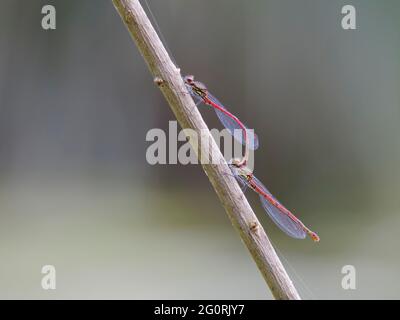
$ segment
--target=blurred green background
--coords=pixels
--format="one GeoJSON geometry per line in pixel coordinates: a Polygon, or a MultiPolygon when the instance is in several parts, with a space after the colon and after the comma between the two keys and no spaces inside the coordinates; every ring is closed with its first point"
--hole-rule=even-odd
{"type": "MultiPolygon", "coordinates": [[[[234,230],[200,166],[165,165],[151,166],[146,161],[146,132],[153,128],[167,129],[174,116],[160,93],[111,2],[107,0],[0,0],[0,298],[217,298],[270,299],[271,295],[250,256],[234,230]],[[57,30],[45,32],[41,27],[41,7],[46,4],[55,5],[57,12],[57,30]],[[46,291],[41,288],[41,267],[47,264],[55,265],[57,273],[57,289],[46,291]]],[[[322,238],[317,245],[309,239],[297,241],[286,236],[266,217],[256,196],[248,191],[248,198],[280,254],[303,298],[314,299],[400,298],[399,266],[400,154],[400,3],[395,0],[351,0],[357,11],[357,30],[346,31],[341,28],[341,8],[347,1],[284,0],[254,1],[228,0],[148,0],[173,56],[184,74],[195,74],[238,116],[256,130],[262,143],[255,160],[255,173],[279,199],[322,238]],[[343,265],[355,265],[357,290],[342,290],[343,265]]],[[[201,108],[209,127],[221,128],[213,112],[206,107],[201,108]]]]}

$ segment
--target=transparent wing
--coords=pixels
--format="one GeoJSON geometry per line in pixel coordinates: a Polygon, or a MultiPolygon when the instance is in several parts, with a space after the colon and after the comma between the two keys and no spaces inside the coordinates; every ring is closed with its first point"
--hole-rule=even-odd
{"type": "MultiPolygon", "coordinates": [[[[284,232],[288,235],[294,238],[299,239],[304,239],[307,234],[302,225],[301,222],[295,220],[275,206],[268,201],[264,196],[260,194],[260,199],[263,207],[269,216],[278,227],[284,232]]],[[[277,201],[268,190],[257,178],[253,176],[253,180],[262,191],[270,196],[277,201]]]]}
{"type": "MultiPolygon", "coordinates": [[[[220,121],[223,125],[237,141],[244,145],[246,144],[244,131],[236,120],[230,117],[226,114],[219,110],[215,108],[214,109],[220,121]]],[[[247,134],[249,138],[249,149],[255,150],[259,147],[259,143],[257,135],[253,131],[246,128],[247,134]]],[[[208,99],[218,105],[223,109],[226,110],[222,103],[212,95],[209,92],[207,95],[208,99]]]]}
{"type": "Polygon", "coordinates": [[[243,192],[244,193],[247,189],[249,186],[248,181],[243,177],[238,174],[237,169],[236,167],[231,164],[229,166],[231,170],[232,174],[236,179],[237,180],[240,187],[243,192]]]}
{"type": "Polygon", "coordinates": [[[238,175],[235,175],[235,177],[238,182],[241,189],[244,194],[245,192],[249,186],[247,180],[244,178],[238,175]]]}

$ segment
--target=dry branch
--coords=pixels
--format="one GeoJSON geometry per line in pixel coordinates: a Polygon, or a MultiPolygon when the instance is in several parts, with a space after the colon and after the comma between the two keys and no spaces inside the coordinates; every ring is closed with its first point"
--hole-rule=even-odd
{"type": "MultiPolygon", "coordinates": [[[[207,127],[186,89],[179,70],[173,63],[146,15],[138,0],[113,0],[114,5],[145,60],[155,80],[169,104],[182,128],[191,128],[200,136],[201,130],[207,130],[211,142],[210,146],[211,152],[218,164],[203,164],[203,168],[227,213],[233,225],[250,252],[260,271],[267,283],[275,299],[301,299],[277,255],[266,234],[234,178],[229,174],[230,170],[215,142],[211,137],[207,127]]],[[[202,157],[201,152],[197,156],[202,157]]]]}

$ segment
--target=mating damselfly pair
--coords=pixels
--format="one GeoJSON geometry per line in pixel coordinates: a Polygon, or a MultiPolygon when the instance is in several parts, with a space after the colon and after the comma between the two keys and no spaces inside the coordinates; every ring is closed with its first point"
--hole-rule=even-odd
{"type": "Polygon", "coordinates": [[[242,187],[242,189],[249,188],[256,192],[259,196],[263,208],[276,225],[289,236],[298,239],[304,239],[307,234],[315,241],[319,241],[318,235],[305,226],[297,217],[282,205],[254,175],[247,165],[249,149],[254,150],[258,149],[259,143],[257,135],[251,130],[250,130],[217,99],[211,94],[203,83],[194,80],[194,76],[190,75],[184,77],[184,81],[189,92],[195,100],[197,106],[202,103],[213,107],[221,123],[231,134],[237,141],[244,145],[245,149],[245,154],[243,158],[231,160],[229,164],[232,173],[242,187]]]}

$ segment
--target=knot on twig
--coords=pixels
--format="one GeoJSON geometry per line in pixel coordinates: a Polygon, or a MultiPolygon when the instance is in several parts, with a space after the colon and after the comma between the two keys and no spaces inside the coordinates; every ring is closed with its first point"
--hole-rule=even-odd
{"type": "Polygon", "coordinates": [[[254,222],[251,222],[249,226],[251,231],[255,233],[258,231],[259,225],[256,221],[252,221],[254,222]]]}
{"type": "Polygon", "coordinates": [[[155,84],[160,87],[163,83],[164,84],[165,81],[160,77],[158,76],[156,76],[153,81],[154,81],[155,84]]]}

